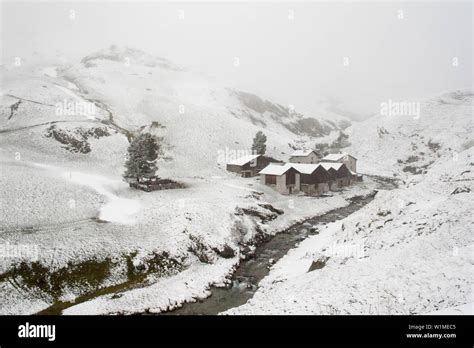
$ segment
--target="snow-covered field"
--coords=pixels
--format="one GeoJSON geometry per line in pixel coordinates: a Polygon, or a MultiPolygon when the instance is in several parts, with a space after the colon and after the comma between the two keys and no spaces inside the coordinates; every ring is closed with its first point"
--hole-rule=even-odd
{"type": "MultiPolygon", "coordinates": [[[[1,260],[1,314],[29,314],[38,312],[58,302],[73,302],[82,295],[128,282],[138,289],[121,293],[121,297],[110,302],[103,298],[72,307],[67,312],[97,313],[130,312],[148,310],[155,311],[206,295],[209,284],[222,283],[239,261],[242,254],[251,252],[257,233],[273,234],[301,220],[347,204],[350,197],[369,193],[376,185],[370,181],[327,198],[285,197],[260,184],[258,178],[244,179],[225,171],[225,163],[249,148],[255,132],[263,128],[268,136],[268,153],[284,160],[294,150],[287,144],[311,137],[303,134],[296,134],[285,125],[304,117],[300,114],[290,114],[285,107],[203,81],[199,76],[137,51],[125,51],[132,58],[131,65],[124,70],[123,62],[103,57],[103,51],[88,57],[80,65],[46,64],[42,67],[26,65],[20,69],[2,67],[2,79],[0,138],[0,182],[2,193],[0,236],[3,243],[14,246],[34,246],[37,253],[20,257],[6,257],[1,260]],[[160,176],[181,181],[187,188],[147,193],[130,189],[121,178],[129,134],[138,132],[144,127],[162,138],[162,154],[158,164],[160,176]],[[285,212],[280,217],[265,207],[265,202],[285,212]],[[239,213],[237,208],[248,208],[262,217],[239,213]],[[94,116],[79,112],[93,103],[94,116]],[[61,108],[69,105],[77,112],[69,114],[61,108]],[[229,247],[232,255],[220,256],[229,247]],[[172,295],[164,289],[179,289],[172,295]],[[162,261],[150,266],[159,255],[162,261]],[[103,306],[95,306],[96,301],[105,301],[103,306]]],[[[335,137],[340,129],[321,119],[322,139],[335,137]]],[[[110,49],[105,54],[122,55],[110,49]]]]}
{"type": "Polygon", "coordinates": [[[405,182],[398,189],[379,193],[371,203],[347,218],[329,225],[319,235],[308,238],[273,266],[269,275],[260,283],[261,287],[246,305],[229,310],[226,314],[429,314],[433,313],[472,314],[474,268],[473,247],[473,171],[474,162],[472,144],[472,93],[465,91],[444,95],[421,105],[426,114],[419,119],[385,119],[378,117],[353,126],[353,152],[359,157],[361,171],[400,176],[405,182]],[[420,158],[410,163],[421,166],[431,162],[424,174],[414,175],[401,170],[404,164],[397,160],[416,155],[420,158]],[[319,261],[319,268],[309,271],[313,261],[319,261]],[[439,145],[431,148],[425,146],[430,140],[439,145]],[[387,132],[377,136],[382,125],[387,132]]]}
{"type": "MultiPolygon", "coordinates": [[[[185,271],[175,276],[160,280],[150,286],[132,290],[122,293],[119,299],[112,295],[103,296],[91,301],[71,307],[63,313],[67,314],[80,314],[89,313],[96,314],[150,312],[158,312],[177,307],[184,302],[206,297],[210,295],[209,289],[211,284],[218,285],[223,285],[229,282],[229,276],[238,263],[238,257],[230,259],[215,258],[213,264],[205,265],[201,263],[195,264],[185,271]]],[[[238,245],[231,244],[242,237],[235,237],[236,229],[232,224],[237,224],[239,231],[248,231],[243,237],[244,241],[253,238],[257,227],[270,234],[274,234],[286,229],[295,223],[306,219],[349,204],[349,198],[370,193],[375,186],[373,182],[369,181],[344,192],[340,192],[332,197],[321,198],[293,197],[290,202],[287,197],[279,196],[266,188],[262,190],[267,202],[271,201],[274,208],[281,209],[286,212],[275,220],[264,223],[258,223],[251,218],[240,221],[231,216],[228,222],[223,220],[217,213],[209,222],[199,221],[199,226],[206,225],[212,231],[210,235],[203,237],[206,242],[212,245],[219,241],[219,235],[233,247],[238,250],[238,245]],[[229,230],[233,235],[227,236],[229,230]]],[[[188,212],[198,212],[204,205],[197,205],[195,209],[186,208],[188,212]]],[[[229,210],[234,206],[229,203],[229,210]]],[[[191,223],[187,228],[193,228],[191,223]]],[[[243,186],[240,190],[246,190],[243,186]]]]}
{"type": "MultiPolygon", "coordinates": [[[[380,193],[373,202],[347,218],[329,225],[319,235],[308,238],[273,267],[270,275],[261,282],[261,288],[246,305],[228,312],[235,314],[421,314],[472,302],[473,256],[472,233],[474,221],[472,216],[471,193],[450,194],[461,184],[456,179],[473,180],[472,173],[460,174],[465,170],[465,165],[450,169],[451,174],[444,183],[440,178],[428,178],[416,185],[380,193]],[[314,259],[326,263],[323,268],[308,272],[314,259]]],[[[468,159],[464,153],[460,160],[468,159]]]]}
{"type": "Polygon", "coordinates": [[[342,129],[350,133],[351,148],[346,149],[357,157],[360,172],[398,177],[402,183],[399,189],[379,193],[373,202],[344,220],[329,225],[319,235],[309,238],[275,265],[252,300],[228,313],[425,313],[471,302],[472,256],[472,203],[472,94],[467,91],[449,94],[424,102],[420,119],[389,119],[378,117],[345,129],[346,118],[324,110],[318,111],[323,116],[290,112],[288,108],[250,94],[220,86],[191,71],[136,50],[109,48],[86,57],[80,65],[51,62],[19,68],[2,67],[2,89],[0,97],[0,182],[1,197],[0,241],[11,246],[35,246],[36,255],[0,258],[0,314],[33,314],[60,302],[68,302],[65,314],[94,314],[159,312],[208,295],[211,284],[223,285],[242,257],[251,252],[260,233],[275,234],[302,220],[349,204],[349,198],[370,193],[377,185],[369,179],[327,197],[282,196],[254,178],[244,179],[225,171],[225,163],[248,149],[257,130],[266,132],[268,154],[285,161],[295,146],[334,141],[342,129]],[[185,183],[186,188],[148,193],[131,189],[121,178],[129,136],[145,129],[162,138],[158,175],[185,183]],[[328,257],[323,268],[307,273],[314,258],[328,257]],[[76,112],[70,114],[63,110],[70,104],[76,112]],[[101,290],[97,298],[82,297],[101,290]],[[284,212],[279,216],[267,204],[284,212]],[[93,115],[82,112],[92,105],[93,115]]]}

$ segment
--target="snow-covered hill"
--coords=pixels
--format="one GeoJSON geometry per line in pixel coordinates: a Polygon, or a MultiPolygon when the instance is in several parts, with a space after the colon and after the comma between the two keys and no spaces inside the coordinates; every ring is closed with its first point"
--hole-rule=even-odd
{"type": "MultiPolygon", "coordinates": [[[[197,72],[186,70],[164,59],[152,56],[140,50],[112,47],[88,55],[78,64],[51,65],[43,67],[27,66],[2,72],[4,84],[2,93],[0,131],[7,135],[9,131],[39,125],[31,132],[35,146],[40,146],[45,153],[55,152],[59,145],[52,138],[44,139],[45,127],[40,124],[55,122],[58,132],[77,133],[77,127],[70,127],[69,122],[83,122],[80,128],[94,128],[94,122],[106,122],[108,126],[115,124],[114,130],[136,132],[146,127],[154,127],[154,132],[163,137],[163,156],[168,162],[162,166],[163,174],[181,177],[188,176],[191,171],[195,174],[215,173],[218,164],[224,164],[217,154],[224,152],[229,153],[248,151],[253,137],[258,130],[265,130],[268,140],[267,148],[270,156],[286,159],[296,145],[306,142],[319,141],[336,138],[339,132],[350,124],[344,117],[322,109],[316,114],[302,114],[286,106],[263,99],[253,94],[218,85],[197,72]],[[94,103],[95,118],[85,115],[64,115],[57,111],[57,105],[68,103],[85,104],[94,103]]],[[[117,140],[117,145],[125,152],[125,143],[117,140]]]]}
{"type": "Polygon", "coordinates": [[[358,157],[360,171],[399,177],[401,181],[398,189],[378,193],[373,202],[347,218],[329,225],[319,235],[308,238],[275,265],[268,276],[261,283],[261,288],[246,305],[227,311],[231,314],[421,314],[472,303],[472,280],[474,275],[473,242],[473,205],[474,179],[472,91],[457,91],[423,102],[419,119],[378,116],[355,125],[351,132],[352,152],[358,157]]]}
{"type": "Polygon", "coordinates": [[[445,93],[434,98],[430,98],[419,103],[419,115],[378,115],[353,125],[347,132],[352,134],[349,141],[353,144],[348,150],[358,158],[360,165],[358,169],[364,173],[375,173],[379,175],[395,175],[402,178],[410,178],[413,174],[425,172],[435,163],[441,161],[455,161],[460,152],[472,147],[474,141],[472,137],[474,129],[472,104],[473,94],[472,90],[459,90],[453,92],[445,93]]]}
{"type": "Polygon", "coordinates": [[[121,50],[111,48],[84,58],[82,64],[65,72],[65,77],[76,84],[83,93],[87,93],[87,98],[98,99],[111,107],[115,120],[120,126],[134,131],[146,126],[154,124],[168,146],[165,152],[165,157],[175,159],[165,166],[173,175],[182,176],[191,171],[195,173],[208,173],[215,170],[219,151],[231,150],[238,151],[248,150],[253,136],[259,130],[264,129],[268,139],[267,148],[270,156],[286,158],[292,150],[288,145],[315,137],[334,137],[342,127],[347,127],[347,119],[329,112],[319,115],[303,115],[293,111],[288,107],[262,99],[255,95],[220,86],[196,72],[177,67],[166,61],[148,55],[141,51],[129,49],[121,50]]]}
{"type": "Polygon", "coordinates": [[[171,62],[133,49],[111,47],[84,57],[77,65],[56,59],[1,68],[2,88],[0,98],[0,187],[2,194],[0,228],[0,238],[11,245],[34,245],[39,251],[36,261],[26,258],[3,258],[0,267],[1,313],[34,313],[60,301],[69,301],[93,290],[123,283],[148,281],[147,274],[152,277],[171,275],[184,269],[192,276],[201,274],[198,288],[187,284],[187,276],[181,275],[172,283],[184,288],[183,295],[164,299],[168,303],[178,303],[204,292],[210,283],[222,281],[237,264],[243,250],[249,250],[257,233],[273,233],[296,220],[329,208],[347,204],[349,196],[369,192],[370,183],[339,197],[330,197],[316,210],[311,200],[295,196],[296,208],[270,189],[259,185],[257,179],[243,179],[225,171],[225,162],[250,149],[252,138],[259,129],[267,135],[268,154],[285,160],[295,145],[335,138],[349,124],[345,118],[322,110],[320,115],[301,114],[252,94],[220,86],[197,73],[175,65],[171,62]],[[121,177],[130,136],[145,129],[162,138],[162,154],[158,164],[160,176],[178,180],[187,185],[185,189],[147,193],[130,189],[121,177]],[[236,207],[249,207],[263,216],[276,214],[261,206],[262,202],[271,202],[287,213],[272,225],[264,225],[256,216],[236,214],[236,207]]]}
{"type": "Polygon", "coordinates": [[[262,129],[267,137],[267,152],[272,156],[285,161],[294,148],[335,141],[342,129],[350,135],[350,151],[359,159],[358,169],[362,172],[401,178],[400,189],[378,194],[374,201],[352,216],[331,225],[318,236],[311,237],[277,264],[252,301],[232,312],[367,313],[376,305],[380,313],[419,313],[467,303],[469,282],[472,277],[472,259],[469,255],[472,225],[472,92],[453,92],[422,103],[420,117],[375,117],[349,127],[348,119],[321,108],[316,114],[299,112],[252,94],[221,86],[198,73],[136,49],[111,47],[88,55],[77,64],[55,61],[1,68],[2,84],[0,99],[0,180],[1,200],[0,238],[9,245],[36,246],[38,259],[2,258],[0,266],[0,314],[31,314],[52,306],[69,307],[67,313],[110,313],[157,312],[209,294],[210,284],[223,284],[242,256],[252,250],[263,233],[273,234],[303,219],[346,205],[351,197],[370,193],[376,185],[369,179],[331,197],[286,197],[259,183],[258,178],[244,179],[225,171],[224,162],[249,149],[254,133],[262,129]],[[162,137],[162,152],[158,175],[182,181],[187,188],[147,193],[130,189],[121,178],[130,137],[144,129],[162,137]],[[328,246],[343,241],[365,246],[366,258],[341,257],[328,246]],[[305,273],[313,260],[304,256],[309,252],[328,257],[322,269],[305,273]],[[91,301],[81,296],[98,291],[103,295],[91,301]],[[401,305],[385,298],[392,295],[403,301],[401,305]]]}

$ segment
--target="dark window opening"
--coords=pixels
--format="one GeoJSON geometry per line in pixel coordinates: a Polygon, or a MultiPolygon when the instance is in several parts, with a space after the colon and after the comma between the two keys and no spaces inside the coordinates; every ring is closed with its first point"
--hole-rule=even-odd
{"type": "Polygon", "coordinates": [[[276,176],[274,175],[266,175],[265,178],[265,184],[269,185],[276,184],[276,176]]]}

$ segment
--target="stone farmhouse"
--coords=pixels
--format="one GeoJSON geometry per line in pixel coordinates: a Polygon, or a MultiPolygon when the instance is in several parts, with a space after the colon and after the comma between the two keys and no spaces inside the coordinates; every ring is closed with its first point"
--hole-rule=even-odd
{"type": "Polygon", "coordinates": [[[329,154],[321,159],[321,162],[337,163],[341,163],[345,164],[347,168],[355,174],[357,172],[356,168],[357,160],[356,158],[346,153],[337,153],[333,154],[329,154]]]}
{"type": "MultiPolygon", "coordinates": [[[[337,190],[350,185],[355,181],[362,178],[354,171],[350,170],[346,164],[351,165],[355,169],[355,158],[346,154],[338,157],[341,162],[333,161],[314,163],[271,163],[259,172],[260,178],[260,182],[265,185],[270,186],[282,194],[293,194],[302,193],[312,196],[316,196],[329,191],[337,190]]],[[[307,156],[312,156],[310,152],[307,156]]],[[[328,158],[332,160],[333,156],[328,158]]]]}
{"type": "Polygon", "coordinates": [[[275,161],[268,157],[257,154],[249,155],[238,158],[227,163],[226,168],[229,171],[239,174],[243,177],[250,177],[258,175],[258,172],[264,168],[270,163],[275,161]]]}
{"type": "Polygon", "coordinates": [[[293,163],[298,163],[315,164],[319,162],[319,157],[314,150],[297,150],[290,155],[290,162],[293,163]]]}

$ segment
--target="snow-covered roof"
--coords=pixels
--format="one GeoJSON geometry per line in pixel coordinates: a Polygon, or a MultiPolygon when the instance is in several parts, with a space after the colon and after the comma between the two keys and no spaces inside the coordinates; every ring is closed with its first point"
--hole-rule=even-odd
{"type": "Polygon", "coordinates": [[[291,163],[291,166],[295,169],[302,174],[310,174],[314,172],[317,168],[320,165],[318,164],[309,164],[295,163],[291,163]]]}
{"type": "MultiPolygon", "coordinates": [[[[281,175],[285,173],[288,169],[293,168],[297,171],[302,174],[312,174],[321,164],[313,164],[291,163],[287,163],[283,164],[270,164],[261,171],[260,170],[259,174],[275,175],[281,175]]],[[[337,164],[333,163],[326,163],[329,165],[343,165],[340,163],[337,164]]]]}
{"type": "Polygon", "coordinates": [[[281,175],[285,173],[286,171],[292,167],[292,163],[278,164],[270,163],[270,164],[259,172],[259,174],[274,175],[281,175]]]}
{"type": "Polygon", "coordinates": [[[294,157],[303,157],[307,156],[311,153],[315,151],[311,150],[296,150],[289,156],[294,157]]]}
{"type": "Polygon", "coordinates": [[[329,154],[321,159],[323,160],[321,161],[337,161],[344,157],[345,156],[349,156],[355,159],[356,158],[352,156],[344,152],[345,153],[341,153],[329,154]]]}
{"type": "Polygon", "coordinates": [[[332,168],[336,170],[336,171],[340,169],[343,164],[341,163],[320,163],[320,164],[324,169],[328,170],[332,168]]]}
{"type": "Polygon", "coordinates": [[[245,164],[254,160],[260,156],[262,156],[258,154],[256,155],[247,155],[231,161],[227,163],[230,165],[238,165],[240,166],[245,165],[245,164]]]}
{"type": "Polygon", "coordinates": [[[347,155],[347,153],[336,153],[334,154],[329,154],[321,159],[324,160],[333,161],[337,161],[339,160],[343,157],[347,155]]]}

